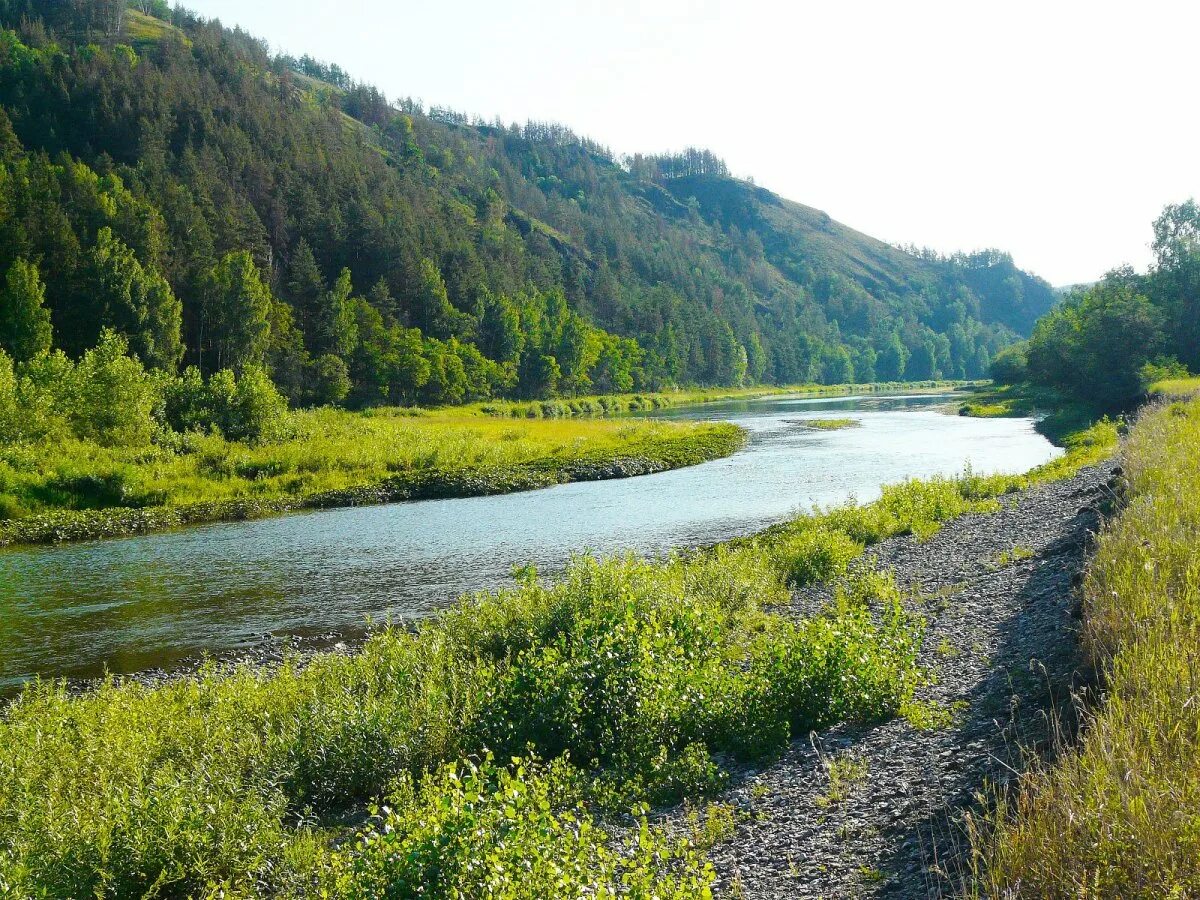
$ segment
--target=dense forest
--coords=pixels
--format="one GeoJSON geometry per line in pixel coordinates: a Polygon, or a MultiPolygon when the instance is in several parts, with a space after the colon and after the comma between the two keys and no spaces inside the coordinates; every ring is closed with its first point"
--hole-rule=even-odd
{"type": "Polygon", "coordinates": [[[619,159],[603,147],[554,124],[505,125],[385,96],[332,64],[269,54],[265,42],[156,0],[0,0],[0,346],[21,379],[73,364],[106,340],[164,377],[186,372],[183,406],[203,406],[210,378],[226,370],[257,384],[264,373],[292,405],[444,404],[494,397],[546,398],[680,386],[982,377],[996,353],[1022,336],[1056,299],[1048,284],[1017,269],[1006,254],[987,252],[946,258],[896,249],[729,174],[726,164],[707,150],[619,159]]]}
{"type": "Polygon", "coordinates": [[[1058,390],[1102,408],[1112,410],[1125,409],[1140,399],[1154,382],[1200,372],[1200,208],[1193,199],[1166,207],[1153,226],[1154,263],[1145,275],[1125,266],[1109,273],[1097,284],[1071,292],[1064,302],[1037,322],[1029,341],[1016,344],[997,354],[992,366],[993,378],[1002,383],[1028,382],[1058,390]]]}

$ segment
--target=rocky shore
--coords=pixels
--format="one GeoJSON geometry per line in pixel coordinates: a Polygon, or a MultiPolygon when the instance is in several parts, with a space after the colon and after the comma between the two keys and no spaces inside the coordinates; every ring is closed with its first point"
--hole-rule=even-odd
{"type": "MultiPolygon", "coordinates": [[[[1078,694],[1089,686],[1090,676],[1078,646],[1078,584],[1091,541],[1112,498],[1119,470],[1110,462],[1007,498],[999,512],[966,516],[952,522],[926,543],[907,536],[880,543],[864,562],[894,574],[899,585],[912,592],[928,621],[921,660],[936,679],[918,693],[931,713],[923,729],[902,718],[874,726],[842,726],[795,741],[783,757],[760,771],[742,772],[724,799],[738,809],[736,834],[710,852],[720,875],[719,895],[749,898],[943,897],[957,894],[969,869],[968,845],[961,821],[988,784],[1002,785],[1023,767],[1029,753],[1044,753],[1072,729],[1078,694]]],[[[794,599],[797,615],[821,600],[819,590],[794,599]]]]}

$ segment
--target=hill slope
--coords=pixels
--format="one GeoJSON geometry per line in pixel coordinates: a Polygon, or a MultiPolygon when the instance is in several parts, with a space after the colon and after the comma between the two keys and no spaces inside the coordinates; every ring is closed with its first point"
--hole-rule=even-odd
{"type": "Polygon", "coordinates": [[[1023,333],[1055,299],[1050,288],[996,252],[948,259],[907,254],[729,174],[706,152],[618,161],[604,148],[555,125],[502,126],[386,97],[311,59],[274,58],[251,36],[151,2],[129,11],[115,0],[0,0],[0,96],[1,201],[7,224],[0,232],[0,268],[25,260],[38,266],[58,345],[75,354],[95,343],[103,326],[126,332],[143,361],[163,369],[193,363],[205,369],[263,363],[295,402],[442,402],[494,395],[528,396],[652,388],[670,384],[917,379],[984,375],[990,356],[1023,333]]]}

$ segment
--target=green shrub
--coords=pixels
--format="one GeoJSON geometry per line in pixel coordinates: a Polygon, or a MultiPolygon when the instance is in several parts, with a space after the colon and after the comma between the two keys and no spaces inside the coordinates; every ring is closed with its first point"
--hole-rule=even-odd
{"type": "Polygon", "coordinates": [[[796,587],[829,580],[845,573],[849,562],[861,555],[864,545],[843,531],[818,526],[795,529],[772,536],[767,545],[772,557],[785,575],[789,584],[796,587]]]}
{"type": "Polygon", "coordinates": [[[403,780],[392,793],[389,803],[347,848],[336,853],[324,878],[324,891],[340,900],[429,898],[433,900],[540,900],[572,897],[698,900],[711,897],[712,870],[684,840],[671,840],[640,817],[633,837],[622,842],[597,825],[580,802],[569,803],[576,777],[562,761],[549,766],[515,761],[512,768],[497,766],[489,755],[482,764],[450,764],[423,781],[418,790],[403,780]]]}
{"type": "Polygon", "coordinates": [[[0,493],[0,521],[6,521],[20,518],[28,512],[18,498],[8,493],[0,493]]]}
{"type": "Polygon", "coordinates": [[[164,404],[166,423],[178,432],[217,430],[231,441],[260,442],[283,436],[287,428],[287,403],[262,368],[248,365],[238,377],[231,369],[218,371],[204,381],[196,368],[189,368],[179,378],[171,380],[164,389],[164,404]]]}

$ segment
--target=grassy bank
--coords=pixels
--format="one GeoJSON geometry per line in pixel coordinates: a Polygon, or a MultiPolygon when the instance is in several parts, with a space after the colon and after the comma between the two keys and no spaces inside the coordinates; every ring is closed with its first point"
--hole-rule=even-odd
{"type": "Polygon", "coordinates": [[[1026,384],[989,387],[975,392],[961,405],[959,411],[962,415],[985,418],[998,417],[1035,417],[1037,430],[1055,443],[1063,444],[1086,429],[1093,422],[1102,417],[1103,411],[1051,389],[1026,384]]]}
{"type": "Polygon", "coordinates": [[[1085,464],[1116,436],[1107,423],[1081,439],[1065,458],[1026,476],[944,478],[889,486],[879,501],[814,514],[704,553],[661,561],[580,559],[553,585],[523,571],[511,590],[470,597],[415,632],[379,632],[356,655],[329,655],[272,671],[210,672],[155,688],[113,682],[82,698],[50,684],[31,687],[0,717],[0,891],[20,896],[253,896],[566,898],[580,896],[707,897],[712,874],[695,847],[638,822],[647,805],[704,797],[723,787],[728,764],[771,757],[793,737],[838,722],[876,720],[903,712],[923,674],[913,662],[923,627],[888,577],[871,571],[848,575],[848,565],[870,544],[896,534],[927,535],[963,511],[989,509],[1003,493],[1085,464]],[[836,600],[820,614],[798,622],[774,611],[796,585],[839,578],[836,600]],[[370,803],[375,812],[361,827],[343,824],[370,803]]]}
{"type": "Polygon", "coordinates": [[[160,442],[136,447],[107,447],[72,439],[0,446],[0,544],[57,541],[133,533],[198,522],[248,518],[300,508],[358,504],[430,497],[479,495],[542,487],[560,482],[635,475],[693,464],[733,453],[744,439],[740,431],[729,424],[589,420],[567,421],[502,421],[469,408],[426,411],[391,409],[359,414],[327,408],[289,414],[287,436],[256,445],[198,433],[170,436],[160,442]]]}
{"type": "Polygon", "coordinates": [[[884,382],[865,384],[822,385],[810,384],[790,386],[683,390],[668,392],[597,396],[566,399],[518,402],[500,401],[481,404],[474,407],[489,415],[514,418],[554,418],[595,417],[661,409],[684,405],[751,399],[781,395],[841,396],[863,393],[883,393],[903,391],[940,391],[970,388],[978,383],[957,381],[924,381],[920,382],[884,382]]]}
{"type": "Polygon", "coordinates": [[[1166,379],[1153,383],[1148,390],[1150,397],[1157,399],[1186,399],[1200,395],[1200,376],[1192,377],[1166,379]]]}
{"type": "Polygon", "coordinates": [[[1003,800],[991,821],[977,826],[976,845],[980,892],[986,896],[1039,897],[1190,897],[1200,895],[1200,838],[1196,811],[1200,806],[1200,592],[1200,413],[1200,401],[1163,404],[1145,413],[1130,434],[1124,453],[1127,507],[1102,536],[1084,585],[1084,642],[1102,678],[1104,694],[1078,748],[1061,756],[1052,767],[1026,777],[1014,795],[1003,800]]]}

